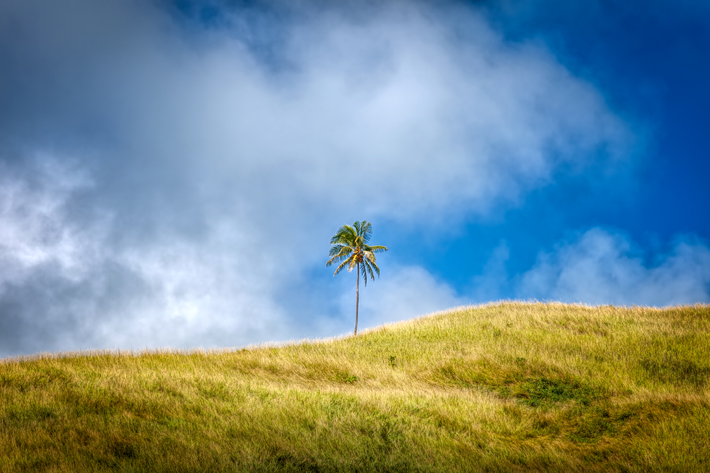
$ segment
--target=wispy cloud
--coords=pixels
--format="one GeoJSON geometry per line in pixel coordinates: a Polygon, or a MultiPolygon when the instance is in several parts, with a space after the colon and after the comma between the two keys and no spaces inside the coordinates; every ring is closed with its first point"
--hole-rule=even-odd
{"type": "MultiPolygon", "coordinates": [[[[361,319],[366,327],[406,319],[445,308],[504,299],[529,299],[558,301],[572,303],[657,306],[659,307],[710,302],[710,248],[695,236],[677,236],[665,251],[656,246],[648,248],[635,242],[622,233],[593,227],[567,240],[558,242],[551,249],[540,251],[534,266],[519,274],[510,274],[505,267],[511,253],[504,241],[495,248],[482,274],[472,277],[470,286],[460,292],[422,267],[400,267],[387,277],[368,288],[363,301],[364,315],[361,319]]],[[[342,303],[344,312],[349,308],[352,312],[353,294],[345,294],[342,303]]]]}
{"type": "MultiPolygon", "coordinates": [[[[465,305],[467,300],[456,293],[451,286],[444,281],[435,277],[423,268],[415,266],[408,266],[397,268],[392,268],[386,278],[368,285],[367,291],[363,291],[361,326],[374,326],[386,323],[410,319],[425,314],[451,307],[465,305]]],[[[346,314],[354,312],[354,298],[351,290],[343,294],[342,301],[342,312],[346,314]]]]}
{"type": "Polygon", "coordinates": [[[710,249],[694,237],[678,238],[668,254],[647,251],[624,235],[595,228],[584,233],[576,241],[561,243],[551,252],[541,252],[534,267],[525,273],[520,280],[517,292],[520,297],[597,304],[642,305],[661,306],[710,302],[710,249]]]}

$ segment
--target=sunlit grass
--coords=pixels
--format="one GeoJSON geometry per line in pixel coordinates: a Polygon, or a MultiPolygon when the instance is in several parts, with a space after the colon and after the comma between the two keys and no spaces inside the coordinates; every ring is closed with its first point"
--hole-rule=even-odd
{"type": "Polygon", "coordinates": [[[506,471],[527,470],[608,471],[710,471],[710,306],[702,305],[666,309],[597,307],[556,304],[502,303],[453,310],[371,330],[354,337],[270,347],[204,352],[85,353],[51,355],[0,361],[0,471],[344,471],[506,471]]]}

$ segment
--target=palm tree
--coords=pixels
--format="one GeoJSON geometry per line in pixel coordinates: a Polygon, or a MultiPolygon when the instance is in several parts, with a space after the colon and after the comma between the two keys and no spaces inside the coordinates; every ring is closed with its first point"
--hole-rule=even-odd
{"type": "Polygon", "coordinates": [[[357,275],[356,298],[356,317],[354,334],[357,334],[359,300],[359,281],[361,271],[364,278],[365,285],[367,285],[367,276],[374,280],[374,272],[379,276],[380,271],[376,263],[375,253],[389,251],[385,246],[377,245],[370,246],[368,243],[371,237],[372,227],[368,221],[356,222],[352,225],[343,225],[332,238],[330,242],[331,246],[329,253],[330,258],[326,264],[327,267],[334,263],[339,263],[335,271],[334,276],[347,266],[349,272],[356,268],[357,275]]]}

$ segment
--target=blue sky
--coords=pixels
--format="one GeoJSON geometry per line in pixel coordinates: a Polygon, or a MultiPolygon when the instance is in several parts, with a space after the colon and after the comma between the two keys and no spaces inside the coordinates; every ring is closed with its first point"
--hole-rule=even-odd
{"type": "Polygon", "coordinates": [[[710,188],[707,184],[710,117],[710,7],[705,2],[554,2],[549,0],[456,2],[189,2],[11,0],[0,4],[0,271],[0,356],[93,348],[224,347],[349,333],[354,321],[354,274],[333,275],[326,264],[329,239],[339,226],[364,219],[374,224],[373,242],[391,248],[378,259],[383,276],[362,291],[360,327],[370,327],[460,305],[507,299],[660,306],[710,302],[710,188]]]}
{"type": "MultiPolygon", "coordinates": [[[[553,185],[538,189],[527,196],[522,206],[504,210],[491,221],[473,221],[466,228],[467,237],[446,243],[452,256],[468,247],[470,240],[482,240],[487,248],[503,237],[511,251],[510,269],[514,274],[530,266],[538,248],[550,247],[550,242],[568,237],[569,233],[597,226],[621,233],[638,244],[639,255],[649,267],[681,235],[707,239],[710,229],[710,188],[703,181],[710,171],[710,134],[710,93],[706,87],[710,76],[710,63],[705,59],[710,49],[710,8],[701,2],[683,2],[670,8],[661,2],[651,2],[641,7],[633,2],[616,5],[594,2],[563,4],[556,2],[534,2],[512,10],[498,4],[490,7],[488,14],[510,40],[540,39],[568,70],[592,82],[616,113],[634,121],[645,145],[632,159],[631,168],[616,175],[561,176],[553,185]],[[521,233],[520,228],[535,230],[521,233]]],[[[469,252],[478,263],[486,258],[486,250],[469,252]]],[[[442,274],[456,271],[453,264],[442,267],[442,274]]],[[[466,275],[459,272],[460,284],[466,281],[466,275]]]]}

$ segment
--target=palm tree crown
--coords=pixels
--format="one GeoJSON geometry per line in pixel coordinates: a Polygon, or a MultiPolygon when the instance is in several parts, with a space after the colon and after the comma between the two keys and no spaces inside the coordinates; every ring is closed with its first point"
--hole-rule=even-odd
{"type": "Polygon", "coordinates": [[[355,222],[353,226],[347,225],[342,226],[330,241],[331,247],[329,254],[330,258],[326,265],[329,266],[335,263],[340,263],[336,269],[334,275],[337,275],[341,270],[347,266],[349,272],[357,266],[361,265],[360,270],[367,285],[367,275],[374,281],[374,274],[380,275],[380,270],[376,263],[375,253],[389,250],[385,246],[377,245],[368,245],[372,232],[372,227],[370,223],[366,221],[361,222],[355,222]]]}
{"type": "Polygon", "coordinates": [[[349,272],[356,268],[357,276],[356,305],[356,312],[355,335],[357,332],[359,297],[359,278],[361,272],[364,279],[365,285],[367,285],[368,275],[374,280],[374,274],[380,275],[380,270],[376,263],[375,253],[389,251],[385,246],[377,245],[368,245],[372,232],[372,226],[368,221],[356,222],[352,225],[343,225],[330,240],[331,247],[329,254],[330,258],[326,264],[326,267],[338,262],[334,275],[338,274],[343,268],[347,267],[349,272]]]}

